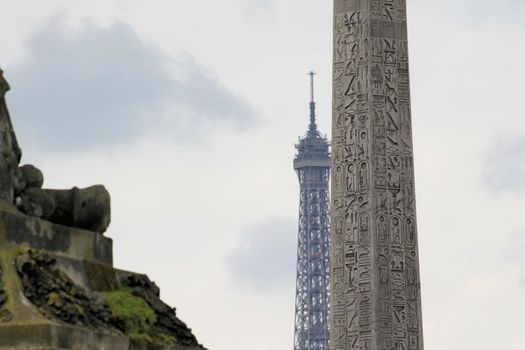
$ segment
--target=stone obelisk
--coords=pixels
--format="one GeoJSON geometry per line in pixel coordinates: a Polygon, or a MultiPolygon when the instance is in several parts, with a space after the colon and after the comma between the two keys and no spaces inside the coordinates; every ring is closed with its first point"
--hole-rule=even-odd
{"type": "Polygon", "coordinates": [[[419,265],[415,202],[407,38],[406,0],[334,0],[334,41],[332,167],[331,322],[330,349],[335,350],[423,350],[419,265]]]}

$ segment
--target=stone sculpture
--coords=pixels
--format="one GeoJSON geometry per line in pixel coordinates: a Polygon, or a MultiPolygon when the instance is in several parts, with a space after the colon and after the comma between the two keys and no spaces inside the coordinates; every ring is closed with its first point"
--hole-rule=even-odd
{"type": "Polygon", "coordinates": [[[19,166],[22,153],[17,141],[5,100],[5,94],[11,88],[3,76],[3,71],[0,70],[0,129],[1,133],[0,148],[2,155],[0,162],[0,199],[10,202],[20,210],[28,215],[48,220],[52,222],[68,226],[86,229],[102,233],[105,232],[110,222],[110,195],[102,185],[93,186],[85,189],[74,188],[70,190],[51,190],[42,188],[44,180],[42,172],[33,165],[19,166]]]}
{"type": "Polygon", "coordinates": [[[5,95],[11,88],[3,76],[3,72],[0,68],[0,150],[1,154],[0,161],[0,199],[5,200],[12,203],[14,199],[14,190],[19,187],[17,179],[20,179],[18,168],[22,153],[17,141],[5,101],[5,95]]]}
{"type": "Polygon", "coordinates": [[[122,322],[113,315],[106,302],[95,294],[87,292],[77,286],[66,274],[55,267],[56,259],[52,258],[49,254],[38,251],[29,250],[20,254],[16,260],[17,271],[22,281],[23,290],[25,297],[38,307],[46,317],[51,319],[56,318],[66,323],[102,329],[115,329],[123,330],[122,322]]]}
{"type": "Polygon", "coordinates": [[[110,222],[110,196],[102,184],[82,189],[59,190],[43,188],[44,177],[41,171],[33,165],[20,165],[21,154],[5,101],[5,94],[10,88],[0,71],[0,349],[99,350],[204,350],[188,327],[177,316],[175,310],[160,300],[158,287],[144,275],[115,269],[112,264],[112,240],[103,236],[110,222]]]}

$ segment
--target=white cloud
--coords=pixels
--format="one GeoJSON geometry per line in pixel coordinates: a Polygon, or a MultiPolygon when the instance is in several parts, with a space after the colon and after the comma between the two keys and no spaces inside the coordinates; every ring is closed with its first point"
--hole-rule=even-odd
{"type": "Polygon", "coordinates": [[[267,13],[272,9],[273,5],[273,0],[238,0],[240,5],[248,15],[253,16],[258,16],[263,15],[267,13]]]}
{"type": "Polygon", "coordinates": [[[494,190],[502,191],[521,192],[525,189],[525,136],[514,137],[502,138],[493,144],[485,160],[484,169],[484,179],[489,186],[494,190]]]}
{"type": "MultiPolygon", "coordinates": [[[[101,30],[113,29],[115,21],[129,23],[141,43],[154,41],[158,48],[146,43],[146,52],[159,51],[176,59],[181,51],[192,52],[199,64],[185,63],[190,67],[208,67],[229,90],[239,92],[261,116],[262,126],[247,133],[212,125],[203,143],[189,146],[145,133],[137,143],[105,151],[95,150],[35,158],[36,149],[28,150],[29,137],[21,138],[22,147],[42,168],[52,188],[105,182],[113,195],[114,220],[108,234],[115,239],[116,265],[125,268],[148,273],[159,285],[166,300],[178,308],[180,314],[207,347],[218,350],[262,350],[291,348],[293,339],[293,288],[266,294],[230,279],[229,255],[233,250],[250,260],[250,248],[242,248],[261,244],[248,229],[265,217],[296,217],[298,201],[298,183],[292,171],[293,143],[307,128],[308,70],[317,70],[317,99],[321,131],[328,133],[331,113],[331,2],[296,0],[274,3],[270,9],[257,13],[257,21],[238,0],[199,2],[129,1],[124,9],[114,5],[122,0],[32,1],[5,0],[9,11],[0,27],[11,38],[0,37],[0,56],[9,57],[10,67],[24,64],[11,52],[24,52],[23,39],[61,6],[73,14],[74,28],[84,28],[80,19],[87,16],[101,30]],[[29,11],[25,7],[29,1],[39,11],[29,11]]],[[[522,350],[525,346],[522,317],[525,312],[521,234],[511,236],[525,226],[525,198],[520,187],[522,151],[502,152],[515,143],[521,148],[521,137],[498,142],[499,135],[525,135],[525,121],[522,110],[525,52],[525,28],[522,21],[523,2],[507,0],[495,3],[487,1],[408,1],[418,214],[420,237],[425,344],[426,350],[495,349],[522,350]],[[487,162],[502,165],[501,180],[506,189],[496,191],[486,181],[487,162]]],[[[17,80],[9,79],[13,86],[9,99],[19,92],[21,102],[34,100],[21,94],[17,80]]],[[[161,89],[145,102],[146,112],[156,109],[155,98],[165,92],[161,89]]],[[[62,106],[53,104],[45,115],[53,128],[58,128],[51,110],[62,106]]],[[[19,127],[22,115],[12,107],[13,122],[19,127]]],[[[154,89],[163,84],[153,80],[154,89]]]]}
{"type": "Polygon", "coordinates": [[[263,293],[270,291],[294,288],[295,282],[295,276],[297,240],[297,224],[296,220],[281,218],[272,218],[252,225],[243,236],[239,246],[228,255],[227,262],[233,279],[232,283],[239,284],[263,293]]]}
{"type": "Polygon", "coordinates": [[[505,267],[510,269],[516,272],[516,276],[518,281],[521,286],[525,289],[525,229],[522,227],[515,227],[510,233],[507,237],[506,245],[506,249],[501,252],[501,259],[506,263],[505,267]]]}
{"type": "Polygon", "coordinates": [[[212,129],[221,126],[229,127],[241,130],[255,125],[257,117],[255,111],[247,102],[224,87],[216,76],[200,64],[190,54],[182,54],[173,58],[156,46],[141,40],[132,27],[119,21],[108,26],[100,26],[89,20],[82,21],[78,28],[69,27],[63,14],[53,18],[35,32],[28,42],[26,58],[7,67],[6,74],[12,85],[14,91],[8,98],[22,144],[40,149],[44,148],[56,152],[86,151],[92,148],[105,148],[124,143],[131,143],[147,134],[194,142],[212,129]]]}

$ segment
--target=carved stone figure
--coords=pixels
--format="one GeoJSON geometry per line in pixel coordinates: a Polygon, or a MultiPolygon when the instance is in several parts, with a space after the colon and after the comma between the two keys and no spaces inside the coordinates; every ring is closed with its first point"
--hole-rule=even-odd
{"type": "Polygon", "coordinates": [[[0,69],[0,200],[7,202],[26,214],[60,224],[95,231],[101,233],[105,232],[110,222],[110,195],[102,185],[93,186],[85,189],[57,190],[43,189],[44,176],[39,169],[32,165],[19,166],[22,153],[17,141],[5,100],[5,94],[11,88],[3,76],[3,72],[0,69]]]}
{"type": "Polygon", "coordinates": [[[18,165],[22,154],[17,141],[5,101],[5,95],[11,88],[3,76],[3,72],[0,68],[0,199],[12,202],[14,189],[17,185],[19,176],[18,165]]]}
{"type": "Polygon", "coordinates": [[[144,275],[113,268],[112,240],[102,235],[110,223],[110,195],[103,185],[63,190],[43,188],[44,177],[41,171],[33,165],[20,165],[21,154],[6,105],[5,94],[9,87],[0,70],[0,349],[135,350],[206,350],[197,340],[190,328],[176,316],[175,309],[161,301],[159,288],[144,275]]]}
{"type": "Polygon", "coordinates": [[[64,273],[54,267],[56,260],[47,254],[42,252],[29,250],[25,253],[21,253],[16,260],[17,271],[22,281],[24,295],[41,310],[46,317],[52,319],[57,318],[64,322],[103,329],[111,329],[124,330],[123,324],[113,315],[106,302],[94,293],[90,293],[75,285],[73,281],[64,273]]]}

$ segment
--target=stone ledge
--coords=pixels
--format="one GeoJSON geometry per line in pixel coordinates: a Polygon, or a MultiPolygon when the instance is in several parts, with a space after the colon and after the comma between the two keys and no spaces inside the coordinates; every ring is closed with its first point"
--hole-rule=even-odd
{"type": "Polygon", "coordinates": [[[114,334],[106,333],[102,333],[92,330],[72,326],[49,324],[34,324],[32,325],[22,325],[0,326],[0,350],[204,350],[200,347],[174,346],[165,346],[151,343],[144,341],[136,340],[114,334]]]}
{"type": "Polygon", "coordinates": [[[31,349],[35,348],[46,349],[91,350],[130,350],[130,342],[128,338],[111,334],[104,334],[80,328],[62,325],[43,324],[39,325],[0,326],[0,349],[31,349]]]}
{"type": "Polygon", "coordinates": [[[0,207],[0,246],[7,245],[25,246],[34,249],[41,249],[51,253],[57,256],[61,256],[75,260],[88,260],[112,265],[113,261],[112,252],[112,240],[98,233],[64,226],[56,224],[36,218],[30,217],[14,210],[7,211],[0,207]]]}

